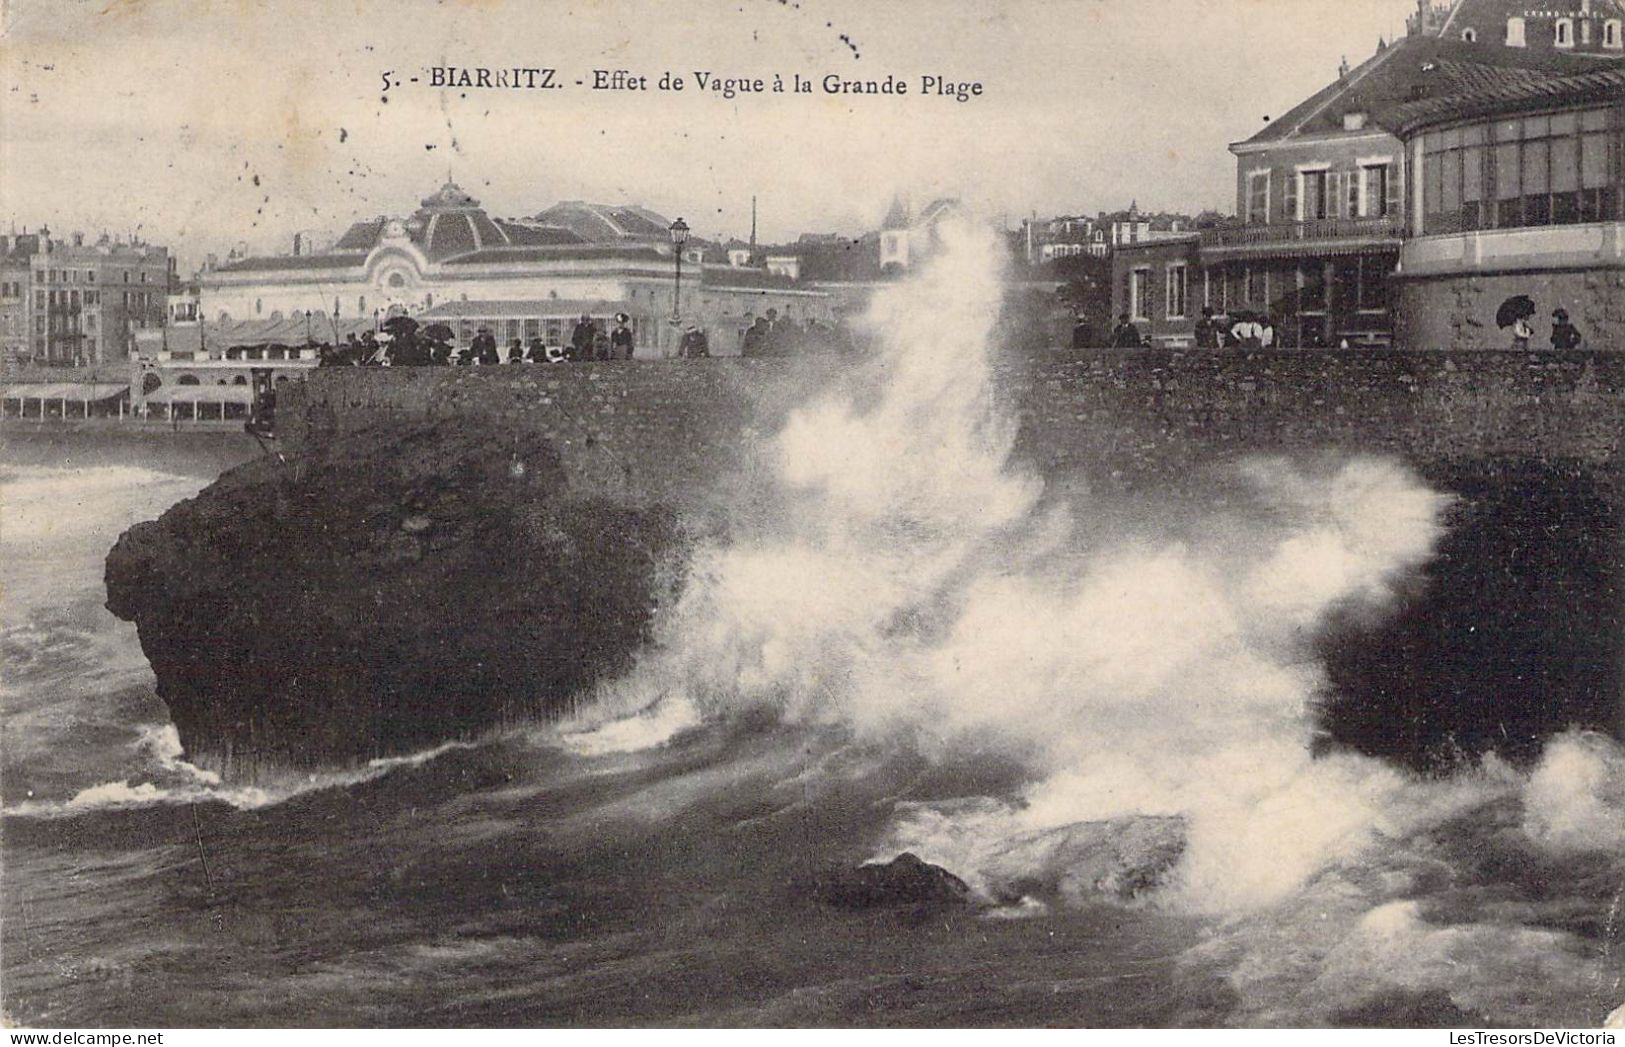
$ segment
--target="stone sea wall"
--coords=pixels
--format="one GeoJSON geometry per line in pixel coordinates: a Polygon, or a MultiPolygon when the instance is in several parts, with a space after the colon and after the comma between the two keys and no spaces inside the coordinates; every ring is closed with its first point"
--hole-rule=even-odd
{"type": "MultiPolygon", "coordinates": [[[[1572,462],[1607,488],[1619,490],[1625,422],[1625,354],[1371,351],[1226,353],[1142,350],[1071,353],[1003,363],[996,374],[997,395],[1020,419],[1015,455],[1055,483],[1078,477],[1105,484],[1151,485],[1218,457],[1246,453],[1322,449],[1395,454],[1420,466],[1450,460],[1503,457],[1572,462]]],[[[772,432],[790,409],[840,382],[859,400],[884,375],[840,360],[764,361],[731,359],[452,369],[323,369],[283,393],[278,422],[287,454],[391,419],[465,417],[487,419],[494,454],[544,439],[559,452],[572,485],[604,495],[697,508],[739,467],[752,435],[772,432]]]]}

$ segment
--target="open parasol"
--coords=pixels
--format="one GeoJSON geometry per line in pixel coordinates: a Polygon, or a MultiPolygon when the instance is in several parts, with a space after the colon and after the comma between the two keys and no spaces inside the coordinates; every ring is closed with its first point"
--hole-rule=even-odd
{"type": "Polygon", "coordinates": [[[1518,295],[1506,299],[1498,309],[1496,316],[1497,326],[1504,329],[1511,326],[1521,320],[1527,319],[1535,315],[1537,311],[1536,307],[1531,298],[1526,295],[1518,295]]]}

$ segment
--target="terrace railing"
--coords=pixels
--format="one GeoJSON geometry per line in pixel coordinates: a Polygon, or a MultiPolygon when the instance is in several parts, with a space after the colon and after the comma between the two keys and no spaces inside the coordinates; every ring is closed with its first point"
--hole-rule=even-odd
{"type": "Polygon", "coordinates": [[[1403,234],[1403,219],[1396,215],[1383,217],[1315,219],[1304,221],[1249,225],[1204,230],[1201,235],[1203,245],[1213,247],[1233,247],[1253,245],[1267,245],[1330,240],[1399,240],[1403,234]]]}

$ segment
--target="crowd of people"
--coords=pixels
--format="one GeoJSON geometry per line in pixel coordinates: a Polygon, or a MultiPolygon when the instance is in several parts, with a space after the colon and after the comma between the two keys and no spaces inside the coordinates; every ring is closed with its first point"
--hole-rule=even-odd
{"type": "Polygon", "coordinates": [[[851,340],[843,328],[829,326],[811,317],[804,323],[799,323],[792,317],[780,315],[776,308],[768,308],[764,316],[751,317],[741,336],[740,352],[742,356],[755,358],[792,356],[851,348],[851,340]]]}
{"type": "MultiPolygon", "coordinates": [[[[549,345],[543,338],[512,339],[502,348],[489,329],[481,326],[466,345],[458,345],[452,329],[442,322],[423,326],[406,316],[388,318],[378,331],[349,336],[343,343],[319,348],[321,366],[470,366],[521,363],[555,363],[632,360],[637,340],[629,314],[619,312],[607,326],[585,314],[575,323],[563,344],[549,345]]],[[[771,307],[763,316],[748,316],[739,341],[740,355],[747,357],[780,357],[851,348],[854,340],[843,330],[811,318],[803,324],[771,307]]],[[[708,333],[695,322],[683,322],[676,355],[687,360],[712,356],[708,333]]]]}
{"type": "MultiPolygon", "coordinates": [[[[397,316],[385,321],[378,331],[351,335],[341,344],[320,347],[321,366],[487,366],[499,364],[629,360],[634,354],[635,338],[629,314],[618,313],[610,325],[601,325],[589,315],[584,315],[574,324],[568,342],[549,346],[543,338],[512,339],[502,348],[488,327],[479,328],[467,345],[459,346],[449,325],[439,323],[422,326],[407,316],[397,316]]],[[[694,344],[691,334],[697,332],[702,346],[705,336],[691,325],[684,337],[685,348],[694,344]]]]}
{"type": "MultiPolygon", "coordinates": [[[[1266,313],[1241,309],[1225,315],[1217,315],[1211,307],[1203,307],[1201,319],[1195,325],[1195,340],[1197,348],[1214,349],[1269,349],[1278,345],[1274,320],[1266,313]]],[[[1116,348],[1144,348],[1147,343],[1128,313],[1122,313],[1111,335],[1111,347],[1116,348]]]]}
{"type": "MultiPolygon", "coordinates": [[[[1240,310],[1218,315],[1212,307],[1204,307],[1194,329],[1195,346],[1204,349],[1261,349],[1282,348],[1297,345],[1289,339],[1284,342],[1278,337],[1275,323],[1267,312],[1240,310]]],[[[1563,308],[1553,310],[1549,341],[1552,349],[1566,351],[1580,349],[1584,338],[1563,308]]],[[[1521,314],[1503,318],[1502,327],[1510,327],[1514,350],[1527,350],[1537,336],[1531,322],[1534,318],[1534,307],[1531,302],[1521,314]]],[[[1129,314],[1123,312],[1112,330],[1108,344],[1113,348],[1142,348],[1150,345],[1129,314]]],[[[1083,349],[1093,345],[1087,323],[1079,318],[1074,327],[1073,348],[1083,349]]],[[[1303,348],[1325,348],[1326,343],[1312,335],[1304,335],[1303,348]]],[[[1350,348],[1349,340],[1340,342],[1340,348],[1350,348]]]]}

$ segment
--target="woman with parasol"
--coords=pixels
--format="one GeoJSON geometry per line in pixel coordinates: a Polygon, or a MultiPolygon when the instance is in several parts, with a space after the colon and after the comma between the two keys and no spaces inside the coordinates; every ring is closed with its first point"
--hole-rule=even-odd
{"type": "Polygon", "coordinates": [[[1500,329],[1512,328],[1513,349],[1518,351],[1527,350],[1534,333],[1528,320],[1536,314],[1536,306],[1528,295],[1516,295],[1505,300],[1497,311],[1496,322],[1500,329]]]}

